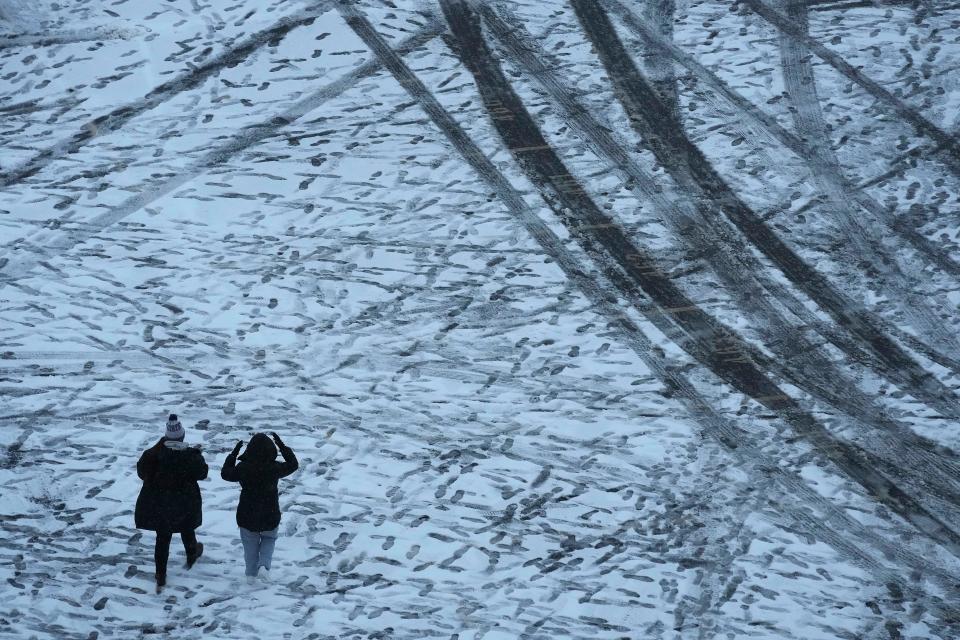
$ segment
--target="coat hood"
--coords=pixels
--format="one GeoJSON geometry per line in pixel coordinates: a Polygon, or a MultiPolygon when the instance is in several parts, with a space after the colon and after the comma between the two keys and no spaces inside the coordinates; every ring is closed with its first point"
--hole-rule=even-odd
{"type": "Polygon", "coordinates": [[[242,460],[254,464],[274,461],[278,454],[277,448],[271,439],[267,435],[260,433],[256,433],[251,439],[244,452],[238,457],[242,460]]]}

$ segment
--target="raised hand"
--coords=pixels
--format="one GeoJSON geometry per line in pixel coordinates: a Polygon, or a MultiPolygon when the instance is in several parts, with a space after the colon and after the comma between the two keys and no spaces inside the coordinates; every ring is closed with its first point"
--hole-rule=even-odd
{"type": "Polygon", "coordinates": [[[244,440],[239,440],[236,444],[233,450],[232,454],[235,455],[239,453],[244,444],[244,440]]]}
{"type": "Polygon", "coordinates": [[[285,446],[283,442],[276,432],[271,432],[271,435],[275,443],[279,448],[283,448],[285,446]]]}

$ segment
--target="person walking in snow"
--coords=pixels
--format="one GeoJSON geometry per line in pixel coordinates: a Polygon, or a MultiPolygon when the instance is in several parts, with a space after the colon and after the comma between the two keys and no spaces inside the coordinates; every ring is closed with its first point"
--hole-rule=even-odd
{"type": "Polygon", "coordinates": [[[278,480],[291,474],[298,469],[299,463],[293,451],[285,445],[276,433],[271,432],[272,440],[262,433],[253,435],[243,454],[239,456],[241,462],[237,464],[238,455],[244,443],[240,440],[226,459],[221,471],[221,477],[228,482],[240,482],[241,490],[236,517],[244,550],[246,582],[252,584],[261,567],[265,570],[263,576],[268,579],[281,516],[279,505],[278,480]],[[279,449],[283,462],[275,460],[279,449]]]}
{"type": "Polygon", "coordinates": [[[208,476],[208,466],[199,449],[184,444],[185,431],[176,414],[170,414],[165,426],[165,433],[155,445],[143,452],[137,464],[137,472],[143,483],[135,508],[135,524],[137,528],[156,532],[155,555],[155,576],[158,594],[166,583],[169,549],[173,533],[179,533],[187,556],[186,567],[191,568],[203,552],[203,544],[197,541],[195,530],[202,524],[202,500],[198,482],[208,476]]]}

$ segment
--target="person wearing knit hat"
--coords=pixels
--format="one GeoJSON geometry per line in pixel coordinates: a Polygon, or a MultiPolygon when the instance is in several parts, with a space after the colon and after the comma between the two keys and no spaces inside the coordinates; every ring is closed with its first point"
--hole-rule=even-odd
{"type": "Polygon", "coordinates": [[[173,533],[179,533],[187,556],[186,567],[191,568],[203,552],[203,544],[197,541],[195,531],[202,523],[202,499],[198,483],[207,477],[208,467],[199,449],[184,444],[185,431],[176,414],[170,414],[164,426],[164,434],[155,445],[143,452],[137,464],[138,475],[144,482],[137,500],[135,512],[136,528],[156,531],[155,558],[155,575],[158,594],[166,583],[169,549],[173,533]]]}
{"type": "Polygon", "coordinates": [[[165,433],[164,437],[170,441],[183,441],[185,437],[185,431],[176,414],[170,414],[167,420],[166,425],[165,433]]]}

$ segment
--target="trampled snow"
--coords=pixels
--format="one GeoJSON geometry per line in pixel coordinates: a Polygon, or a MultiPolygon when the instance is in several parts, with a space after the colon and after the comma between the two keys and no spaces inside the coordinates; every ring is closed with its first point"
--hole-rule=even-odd
{"type": "Polygon", "coordinates": [[[957,638],[960,541],[957,319],[960,144],[956,138],[960,7],[930,3],[745,0],[739,3],[506,0],[502,2],[101,0],[0,2],[0,487],[0,638],[664,638],[957,638]],[[160,437],[167,413],[176,412],[211,468],[203,483],[205,556],[188,572],[175,538],[166,589],[153,590],[153,534],[134,529],[138,455],[160,437]],[[278,431],[301,459],[300,471],[281,483],[282,520],[271,583],[247,586],[234,512],[239,491],[218,473],[234,443],[259,431],[278,431]],[[630,65],[603,57],[620,42],[630,65]],[[544,145],[510,146],[541,135],[544,145]],[[469,48],[476,27],[486,45],[469,48]]]}

